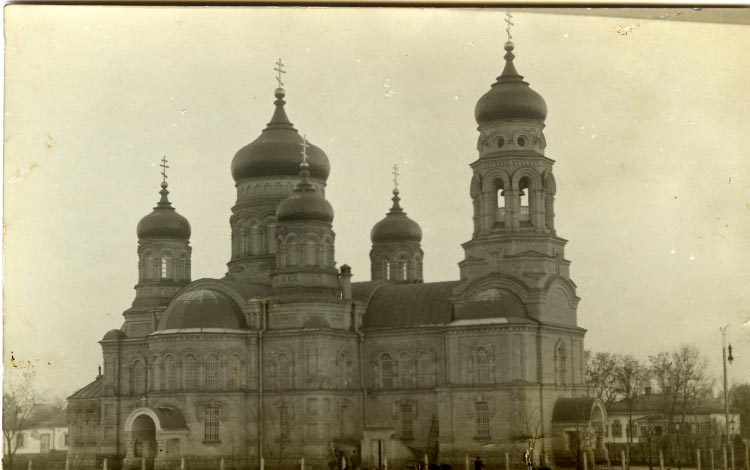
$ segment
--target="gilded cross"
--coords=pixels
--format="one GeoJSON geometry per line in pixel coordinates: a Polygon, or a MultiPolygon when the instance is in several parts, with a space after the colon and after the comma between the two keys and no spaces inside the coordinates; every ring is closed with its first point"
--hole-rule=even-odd
{"type": "Polygon", "coordinates": [[[273,68],[277,72],[277,76],[276,79],[278,83],[278,87],[281,88],[284,86],[282,79],[282,74],[285,74],[286,72],[284,69],[284,65],[281,59],[279,58],[277,62],[275,63],[277,67],[273,68]]]}
{"type": "Polygon", "coordinates": [[[308,158],[308,156],[306,152],[309,145],[306,139],[306,135],[303,135],[303,142],[299,144],[302,148],[302,152],[303,162],[305,164],[307,164],[308,158]]]}
{"type": "Polygon", "coordinates": [[[398,189],[398,177],[399,175],[398,168],[397,164],[394,164],[392,173],[394,177],[393,178],[394,185],[395,189],[398,189]]]}
{"type": "Polygon", "coordinates": [[[505,21],[507,25],[506,27],[506,31],[508,38],[508,42],[512,41],[511,26],[515,25],[514,24],[512,20],[512,15],[510,11],[509,11],[507,12],[506,13],[506,17],[504,21],[505,21]]]}
{"type": "Polygon", "coordinates": [[[161,165],[162,171],[161,173],[163,177],[163,182],[166,182],[167,177],[166,171],[169,167],[167,164],[168,161],[165,156],[161,159],[161,165]]]}

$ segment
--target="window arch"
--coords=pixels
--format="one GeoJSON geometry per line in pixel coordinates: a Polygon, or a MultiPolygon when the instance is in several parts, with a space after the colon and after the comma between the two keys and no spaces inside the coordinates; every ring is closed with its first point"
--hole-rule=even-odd
{"type": "Polygon", "coordinates": [[[167,355],[164,359],[164,389],[167,391],[175,391],[177,388],[177,377],[176,362],[173,356],[167,355]]]}
{"type": "Polygon", "coordinates": [[[292,388],[293,380],[293,367],[291,359],[287,353],[283,352],[277,354],[275,359],[277,375],[276,379],[278,389],[285,389],[292,388]]]}
{"type": "Polygon", "coordinates": [[[305,242],[305,249],[304,264],[308,266],[314,266],[318,263],[317,256],[317,243],[316,239],[310,236],[305,242]]]}
{"type": "Polygon", "coordinates": [[[383,279],[387,280],[391,280],[391,263],[389,259],[385,258],[384,258],[382,262],[383,266],[383,279]]]}
{"type": "Polygon", "coordinates": [[[413,269],[412,267],[413,275],[414,280],[422,280],[423,275],[422,270],[423,269],[422,264],[422,256],[418,254],[414,256],[413,263],[413,269]]]}
{"type": "Polygon", "coordinates": [[[252,221],[250,227],[250,255],[256,255],[260,253],[260,229],[257,221],[252,221]]]}
{"type": "Polygon", "coordinates": [[[140,359],[136,359],[132,364],[131,368],[130,381],[131,394],[141,395],[146,393],[146,367],[144,361],[140,359]]]}
{"type": "Polygon", "coordinates": [[[299,262],[299,252],[297,238],[293,235],[287,238],[286,246],[287,258],[287,264],[290,266],[296,266],[299,262]]]}
{"type": "Polygon", "coordinates": [[[435,363],[434,354],[428,351],[423,351],[418,355],[417,364],[418,373],[417,374],[420,387],[431,387],[435,386],[435,363]]]}
{"type": "Polygon", "coordinates": [[[408,274],[408,261],[406,255],[401,255],[398,260],[397,265],[397,279],[400,280],[404,280],[404,281],[409,279],[408,274]]]}
{"type": "Polygon", "coordinates": [[[399,354],[398,371],[399,369],[400,386],[402,388],[409,388],[413,386],[414,375],[414,371],[413,362],[411,357],[407,352],[403,352],[399,354]]]}
{"type": "Polygon", "coordinates": [[[230,355],[227,361],[227,386],[228,390],[232,391],[236,391],[240,390],[241,378],[241,362],[239,356],[232,354],[234,355],[230,355]]]}
{"type": "Polygon", "coordinates": [[[220,363],[220,358],[215,354],[209,354],[205,361],[205,388],[208,390],[219,390],[221,382],[220,379],[221,374],[220,363]]]}
{"type": "Polygon", "coordinates": [[[481,384],[486,384],[491,383],[491,370],[492,364],[490,351],[484,346],[480,346],[475,349],[474,356],[474,360],[475,382],[481,384]]]}
{"type": "Polygon", "coordinates": [[[395,376],[394,366],[393,361],[390,355],[385,353],[380,356],[381,383],[382,387],[386,389],[394,388],[395,376]]]}
{"type": "Polygon", "coordinates": [[[189,278],[188,271],[188,262],[187,253],[183,252],[180,255],[178,270],[177,278],[181,280],[186,280],[189,278]]]}
{"type": "Polygon", "coordinates": [[[198,388],[198,362],[196,358],[193,354],[189,354],[185,356],[184,363],[184,371],[185,389],[190,390],[194,390],[198,388]]]}
{"type": "Polygon", "coordinates": [[[270,217],[265,220],[266,232],[266,253],[272,254],[276,253],[276,226],[274,217],[270,217]]]}
{"type": "Polygon", "coordinates": [[[556,347],[555,352],[555,383],[558,385],[566,385],[567,380],[567,374],[566,353],[565,348],[562,342],[559,342],[556,347]]]}

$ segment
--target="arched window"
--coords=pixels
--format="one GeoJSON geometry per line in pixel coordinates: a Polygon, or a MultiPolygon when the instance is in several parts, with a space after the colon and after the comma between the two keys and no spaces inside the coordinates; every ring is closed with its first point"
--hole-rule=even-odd
{"type": "Polygon", "coordinates": [[[289,266],[294,266],[298,265],[299,261],[299,251],[297,239],[293,237],[287,240],[287,262],[289,266]]]}
{"type": "Polygon", "coordinates": [[[258,241],[259,239],[258,246],[259,244],[258,251],[259,254],[263,254],[267,253],[267,227],[264,225],[260,225],[258,229],[258,241]]]}
{"type": "Polygon", "coordinates": [[[138,359],[132,363],[131,369],[130,380],[131,394],[138,395],[143,395],[146,391],[146,367],[143,361],[138,359]]]}
{"type": "Polygon", "coordinates": [[[496,179],[495,182],[495,191],[493,194],[495,202],[496,207],[494,217],[494,223],[499,224],[504,224],[506,215],[506,198],[505,185],[502,179],[496,179]]]}
{"type": "Polygon", "coordinates": [[[399,356],[399,368],[400,388],[409,388],[413,386],[414,372],[413,363],[411,358],[409,354],[403,351],[399,356]]]}
{"type": "Polygon", "coordinates": [[[394,365],[392,359],[387,353],[382,355],[380,359],[381,379],[381,383],[383,388],[388,389],[394,388],[394,365]]]}
{"type": "Polygon", "coordinates": [[[391,264],[389,260],[384,258],[383,263],[383,277],[386,281],[391,279],[391,264]]]}
{"type": "Polygon", "coordinates": [[[398,280],[408,280],[408,265],[406,256],[402,255],[398,260],[398,280]]]}
{"type": "Polygon", "coordinates": [[[345,352],[343,352],[339,355],[337,363],[338,369],[339,386],[342,388],[347,388],[351,386],[350,382],[351,372],[351,363],[348,354],[345,352]]]}
{"type": "Polygon", "coordinates": [[[260,248],[259,227],[257,222],[253,221],[250,227],[250,254],[255,255],[260,254],[260,248]]]}
{"type": "Polygon", "coordinates": [[[284,389],[292,388],[293,378],[293,371],[291,359],[286,353],[279,353],[276,357],[277,383],[277,388],[284,389]]]}
{"type": "Polygon", "coordinates": [[[276,226],[275,222],[273,218],[268,218],[270,219],[266,219],[266,228],[267,236],[266,234],[267,253],[271,254],[276,253],[276,226]]]}
{"type": "Polygon", "coordinates": [[[232,391],[236,391],[240,389],[240,379],[241,365],[240,358],[235,355],[231,355],[227,362],[227,386],[228,390],[232,391]]]}
{"type": "Polygon", "coordinates": [[[251,252],[251,244],[250,227],[247,223],[242,226],[241,239],[241,256],[248,256],[251,252]]]}
{"type": "Polygon", "coordinates": [[[154,257],[152,251],[146,251],[144,254],[144,258],[142,268],[143,280],[154,280],[155,278],[153,275],[154,257]]]}
{"type": "Polygon", "coordinates": [[[435,364],[434,355],[428,351],[423,351],[418,356],[417,364],[418,370],[418,379],[420,387],[434,387],[435,383],[435,364]]]}
{"type": "Polygon", "coordinates": [[[188,271],[188,263],[187,254],[183,252],[180,256],[179,265],[179,270],[177,278],[181,280],[186,280],[189,278],[188,271]]]}
{"type": "Polygon", "coordinates": [[[522,222],[526,222],[530,221],[530,202],[532,189],[531,180],[527,177],[523,177],[519,182],[519,194],[520,198],[519,209],[520,210],[519,219],[522,222]]]}
{"type": "Polygon", "coordinates": [[[190,354],[185,356],[184,363],[184,371],[185,389],[189,390],[193,390],[197,389],[198,385],[198,367],[197,360],[195,356],[190,354]]]}
{"type": "Polygon", "coordinates": [[[147,383],[149,390],[154,391],[158,391],[161,389],[163,382],[163,363],[158,356],[153,356],[150,363],[151,367],[149,368],[150,376],[147,383]]]}
{"type": "Polygon", "coordinates": [[[216,354],[211,354],[206,358],[205,365],[205,388],[209,390],[216,390],[220,388],[220,359],[216,354]]]}
{"type": "Polygon", "coordinates": [[[160,279],[166,279],[171,280],[175,279],[175,266],[173,254],[169,250],[161,253],[160,279]]]}
{"type": "Polygon", "coordinates": [[[167,355],[164,360],[164,389],[167,391],[175,391],[177,388],[177,377],[176,364],[175,360],[171,355],[167,355]]]}
{"type": "Polygon", "coordinates": [[[491,383],[491,357],[487,348],[481,346],[476,349],[474,355],[474,367],[476,379],[476,383],[483,384],[491,383]]]}
{"type": "Polygon", "coordinates": [[[306,239],[305,256],[305,264],[308,266],[313,266],[317,264],[317,245],[315,240],[311,239],[306,239]]]}
{"type": "Polygon", "coordinates": [[[555,352],[555,383],[558,385],[566,385],[567,380],[566,361],[566,354],[564,346],[562,343],[558,343],[555,352]]]}

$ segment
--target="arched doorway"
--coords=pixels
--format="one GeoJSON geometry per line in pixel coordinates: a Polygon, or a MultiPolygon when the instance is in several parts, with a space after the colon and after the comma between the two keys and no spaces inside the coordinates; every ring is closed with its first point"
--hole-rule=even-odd
{"type": "Polygon", "coordinates": [[[133,444],[133,457],[138,461],[145,459],[147,470],[153,470],[154,466],[154,460],[157,453],[156,430],[156,424],[152,418],[145,414],[141,414],[134,419],[131,428],[131,436],[133,444]]]}

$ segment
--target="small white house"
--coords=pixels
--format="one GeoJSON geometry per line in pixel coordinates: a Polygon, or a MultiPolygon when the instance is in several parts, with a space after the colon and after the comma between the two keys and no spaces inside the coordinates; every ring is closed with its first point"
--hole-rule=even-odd
{"type": "MultiPolygon", "coordinates": [[[[16,455],[39,454],[46,454],[52,451],[67,451],[69,443],[67,417],[67,410],[49,405],[40,405],[27,421],[25,428],[16,434],[15,439],[18,444],[16,455]]],[[[12,442],[14,447],[16,442],[12,442]]]]}

